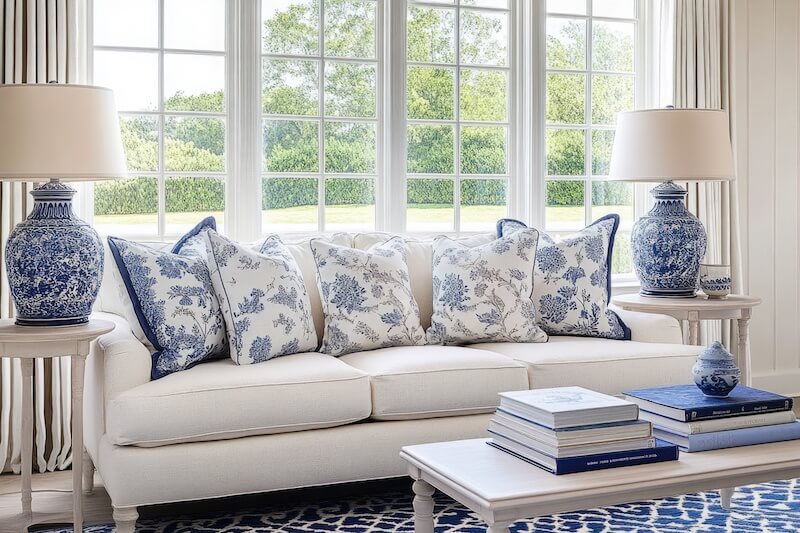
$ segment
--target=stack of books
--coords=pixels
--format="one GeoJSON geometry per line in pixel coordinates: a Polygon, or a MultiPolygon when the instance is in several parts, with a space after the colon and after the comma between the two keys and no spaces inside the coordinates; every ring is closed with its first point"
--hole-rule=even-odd
{"type": "Polygon", "coordinates": [[[639,420],[639,409],[634,403],[578,387],[564,387],[500,393],[500,405],[489,423],[490,445],[557,475],[678,459],[678,446],[654,439],[650,422],[639,420]]]}
{"type": "Polygon", "coordinates": [[[727,398],[712,398],[705,396],[694,384],[635,390],[626,392],[624,397],[640,406],[640,418],[652,422],[654,437],[678,445],[682,451],[693,452],[800,439],[800,422],[796,421],[791,398],[741,385],[737,386],[727,398]]]}

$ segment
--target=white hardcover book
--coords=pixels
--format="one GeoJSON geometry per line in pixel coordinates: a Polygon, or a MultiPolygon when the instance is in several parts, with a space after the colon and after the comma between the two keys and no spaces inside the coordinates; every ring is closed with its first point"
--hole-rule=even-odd
{"type": "Polygon", "coordinates": [[[682,422],[647,411],[640,410],[640,418],[651,422],[654,426],[665,429],[671,432],[683,435],[710,433],[722,431],[789,423],[796,421],[796,417],[793,411],[786,411],[749,415],[719,419],[703,420],[691,422],[682,422]]]}
{"type": "Polygon", "coordinates": [[[500,393],[500,407],[514,415],[529,419],[534,422],[552,429],[559,429],[578,426],[620,422],[638,420],[638,405],[632,402],[579,387],[560,387],[558,388],[525,390],[500,393]]]}
{"type": "Polygon", "coordinates": [[[564,446],[588,444],[634,438],[644,438],[652,436],[650,422],[642,420],[574,427],[554,430],[538,424],[530,420],[513,415],[499,407],[490,421],[505,426],[539,441],[544,442],[552,446],[564,446]]]}
{"type": "Polygon", "coordinates": [[[488,431],[492,437],[501,436],[519,443],[554,458],[575,457],[624,451],[629,450],[651,448],[655,446],[655,439],[652,437],[625,439],[595,443],[565,446],[555,446],[530,437],[496,422],[490,421],[488,431]]]}

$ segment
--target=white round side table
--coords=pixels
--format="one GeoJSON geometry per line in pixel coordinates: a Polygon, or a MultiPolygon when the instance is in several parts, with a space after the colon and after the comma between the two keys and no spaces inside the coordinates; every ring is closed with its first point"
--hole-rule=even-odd
{"type": "Polygon", "coordinates": [[[72,521],[76,532],[82,531],[83,517],[82,506],[83,440],[83,397],[85,360],[89,353],[91,342],[98,337],[113,330],[115,326],[113,322],[92,319],[86,324],[75,326],[49,327],[17,326],[12,319],[0,320],[0,357],[16,358],[20,359],[22,370],[22,446],[21,454],[22,482],[21,492],[22,514],[15,521],[22,532],[33,524],[63,520],[69,516],[48,514],[38,517],[32,512],[32,491],[31,486],[33,442],[33,400],[32,387],[34,359],[71,356],[71,379],[73,471],[73,500],[72,521]]]}
{"type": "Polygon", "coordinates": [[[611,303],[625,310],[668,315],[680,320],[688,322],[689,344],[695,345],[699,344],[699,321],[704,320],[737,320],[738,330],[738,350],[737,363],[742,373],[741,382],[746,385],[750,384],[750,372],[751,364],[748,344],[749,338],[749,325],[752,309],[761,303],[760,298],[743,295],[730,295],[723,299],[713,299],[701,294],[694,298],[661,298],[645,297],[638,294],[626,294],[613,297],[611,303]]]}

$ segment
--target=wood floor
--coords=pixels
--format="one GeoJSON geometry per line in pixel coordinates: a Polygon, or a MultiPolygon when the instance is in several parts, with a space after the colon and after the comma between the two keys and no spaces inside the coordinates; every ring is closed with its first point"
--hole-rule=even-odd
{"type": "MultiPolygon", "coordinates": [[[[182,515],[187,516],[224,510],[249,509],[273,505],[280,502],[301,501],[305,499],[312,501],[333,496],[345,496],[349,494],[364,494],[391,489],[402,489],[408,485],[405,479],[401,479],[323,488],[317,488],[262,495],[255,495],[209,501],[165,505],[140,509],[141,518],[172,517],[182,515]]],[[[33,491],[49,491],[35,493],[33,503],[35,512],[62,513],[71,509],[72,504],[71,487],[72,477],[70,471],[39,474],[33,476],[33,491]]],[[[13,475],[0,475],[0,533],[16,531],[5,526],[20,513],[19,489],[20,477],[13,475]]],[[[85,524],[112,522],[110,500],[99,477],[95,476],[95,490],[93,494],[84,497],[84,516],[85,524]]],[[[795,412],[800,418],[800,398],[795,398],[795,412]]]]}

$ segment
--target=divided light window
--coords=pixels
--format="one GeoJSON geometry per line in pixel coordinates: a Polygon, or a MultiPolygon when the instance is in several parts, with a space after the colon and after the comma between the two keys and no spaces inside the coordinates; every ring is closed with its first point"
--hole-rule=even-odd
{"type": "Polygon", "coordinates": [[[378,147],[379,101],[379,49],[377,37],[378,5],[377,0],[262,0],[262,91],[263,137],[262,223],[264,232],[374,229],[376,188],[379,177],[378,147]]]}
{"type": "Polygon", "coordinates": [[[225,0],[93,0],[93,83],[111,88],[115,91],[130,178],[121,181],[96,184],[94,190],[94,225],[100,232],[120,235],[158,237],[179,235],[190,228],[203,216],[214,214],[220,226],[223,220],[226,164],[226,98],[224,93],[226,65],[225,34],[225,0]]]}
{"type": "Polygon", "coordinates": [[[614,273],[629,273],[633,271],[630,256],[630,233],[634,220],[633,189],[632,184],[603,181],[608,172],[617,113],[634,109],[637,78],[635,55],[635,45],[637,33],[637,0],[547,0],[546,73],[546,230],[556,233],[570,233],[609,213],[620,213],[621,221],[615,244],[613,266],[614,273]]]}
{"type": "Polygon", "coordinates": [[[407,18],[407,231],[471,231],[491,229],[498,218],[506,216],[510,150],[509,142],[511,39],[511,14],[508,0],[409,0],[407,18]]]}

